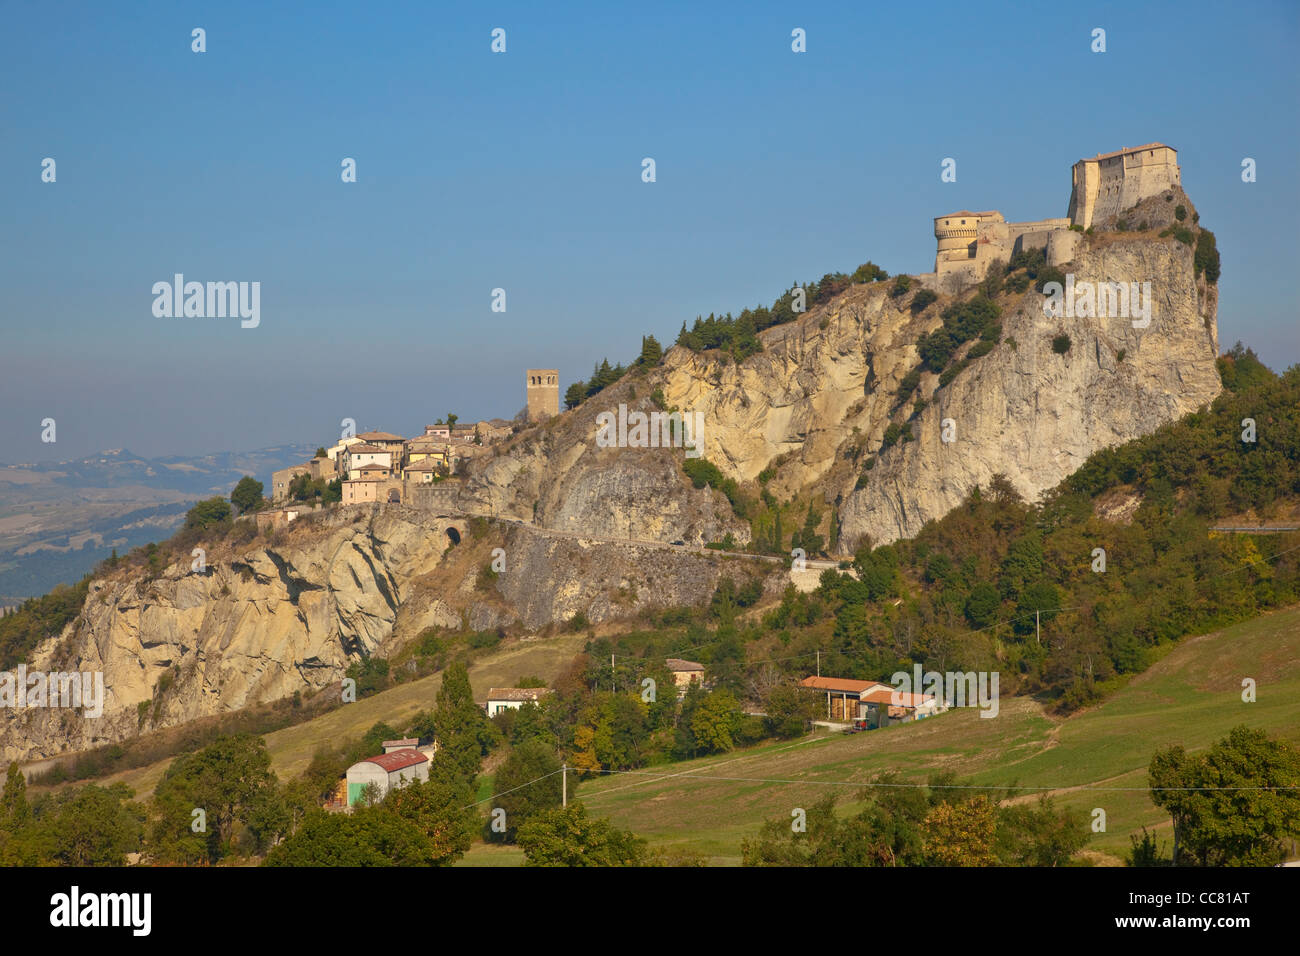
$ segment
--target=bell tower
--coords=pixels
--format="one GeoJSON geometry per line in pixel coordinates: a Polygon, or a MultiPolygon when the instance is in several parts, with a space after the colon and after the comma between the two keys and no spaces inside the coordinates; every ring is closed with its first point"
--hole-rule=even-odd
{"type": "Polygon", "coordinates": [[[559,411],[559,395],[558,370],[550,369],[527,369],[526,374],[527,413],[529,421],[539,421],[557,415],[559,411]]]}

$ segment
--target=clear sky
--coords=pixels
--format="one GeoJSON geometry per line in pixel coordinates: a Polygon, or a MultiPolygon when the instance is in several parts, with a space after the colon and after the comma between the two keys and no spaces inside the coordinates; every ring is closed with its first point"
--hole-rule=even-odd
{"type": "Polygon", "coordinates": [[[1032,4],[704,3],[290,4],[261,2],[2,5],[0,18],[0,462],[50,460],[121,446],[146,455],[193,454],[335,438],[341,418],[407,435],[452,410],[463,419],[512,415],[524,405],[524,368],[558,367],[563,388],[602,359],[630,361],[646,332],[669,344],[685,318],[769,302],[791,283],[874,260],[892,273],[930,271],[935,253],[931,217],[959,208],[998,208],[1012,221],[1065,215],[1074,160],[1155,139],[1178,148],[1184,185],[1221,249],[1220,345],[1243,339],[1277,370],[1300,361],[1297,309],[1300,5],[1289,3],[1032,4]],[[154,317],[152,286],[180,272],[189,280],[261,282],[261,325],[244,330],[237,319],[154,317]],[[57,419],[57,444],[41,444],[41,421],[57,419]],[[940,182],[940,162],[957,159],[957,183],[940,182]],[[1258,182],[1241,182],[1242,158],[1256,159],[1258,182]],[[340,181],[343,158],[357,160],[357,183],[340,181]],[[207,52],[191,52],[192,28],[205,28],[207,52]],[[657,182],[641,182],[642,158],[655,158],[657,182]],[[506,313],[490,311],[493,288],[506,289],[506,313]],[[791,52],[793,28],[806,30],[807,53],[791,52]],[[1106,53],[1091,52],[1093,28],[1106,29],[1106,53]],[[57,182],[41,182],[43,158],[56,160],[57,182]],[[506,30],[506,53],[490,51],[495,27],[506,30]]]}

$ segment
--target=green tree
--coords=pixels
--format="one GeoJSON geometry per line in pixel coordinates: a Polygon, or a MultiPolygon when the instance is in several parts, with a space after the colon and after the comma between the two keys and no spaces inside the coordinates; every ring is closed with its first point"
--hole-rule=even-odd
{"type": "Polygon", "coordinates": [[[980,581],[971,591],[964,605],[964,613],[971,626],[978,629],[986,627],[995,621],[1001,605],[1001,600],[997,588],[987,582],[980,581]]]}
{"type": "Polygon", "coordinates": [[[642,348],[637,364],[643,368],[653,368],[660,363],[663,353],[662,347],[653,335],[642,337],[642,348]]]}
{"type": "Polygon", "coordinates": [[[30,811],[26,795],[26,780],[16,761],[10,763],[2,795],[0,795],[0,830],[12,833],[17,831],[27,824],[30,817],[30,811]]]}
{"type": "Polygon", "coordinates": [[[200,501],[187,512],[185,524],[186,529],[204,529],[228,521],[232,514],[230,503],[222,497],[214,497],[200,501]]]}
{"type": "Polygon", "coordinates": [[[478,774],[482,760],[494,742],[493,731],[484,711],[473,699],[466,665],[459,661],[450,664],[444,672],[433,715],[435,733],[439,746],[435,761],[450,761],[459,775],[470,781],[478,774]]]}
{"type": "Polygon", "coordinates": [[[241,515],[259,507],[263,501],[263,483],[256,480],[250,476],[246,475],[240,479],[232,491],[230,498],[233,505],[238,508],[241,515]]]}
{"type": "Polygon", "coordinates": [[[735,736],[740,724],[739,703],[731,693],[725,690],[717,690],[705,695],[691,717],[690,728],[697,751],[705,754],[729,751],[735,747],[735,736]]]}
{"type": "Polygon", "coordinates": [[[93,785],[63,792],[55,797],[36,820],[33,838],[43,863],[67,866],[125,866],[126,854],[140,850],[143,827],[143,815],[140,808],[129,800],[132,790],[120,783],[107,788],[93,785]]]}
{"type": "Polygon", "coordinates": [[[527,866],[643,866],[648,860],[645,840],[602,819],[589,817],[583,804],[577,801],[565,808],[540,811],[521,826],[517,835],[517,844],[524,849],[527,866]]]}
{"type": "Polygon", "coordinates": [[[426,840],[429,850],[428,864],[438,866],[450,865],[460,858],[470,847],[479,824],[479,820],[472,789],[462,781],[451,777],[440,778],[435,774],[427,781],[416,782],[391,790],[382,806],[416,827],[426,840]]]}
{"type": "Polygon", "coordinates": [[[997,812],[995,848],[1000,865],[1048,867],[1065,865],[1087,843],[1090,833],[1085,812],[1077,807],[1058,811],[1051,797],[1043,797],[1036,805],[1024,804],[1000,807],[997,812]]]}
{"type": "Polygon", "coordinates": [[[154,791],[155,821],[152,844],[159,859],[181,862],[197,862],[200,855],[214,863],[228,853],[238,824],[247,825],[248,815],[269,787],[274,792],[276,777],[270,769],[270,756],[262,739],[249,733],[219,738],[201,751],[182,755],[172,762],[154,791]],[[193,829],[195,808],[202,810],[206,830],[195,834],[193,829]]]}
{"type": "Polygon", "coordinates": [[[495,777],[494,788],[500,795],[493,802],[494,807],[505,811],[505,833],[499,833],[488,828],[486,832],[489,840],[511,843],[516,841],[519,827],[539,812],[560,806],[562,797],[561,763],[551,745],[541,739],[531,739],[513,748],[495,777]]]}
{"type": "Polygon", "coordinates": [[[1238,725],[1201,755],[1190,755],[1179,745],[1154,753],[1148,770],[1152,801],[1171,814],[1174,827],[1173,863],[1179,866],[1274,866],[1286,857],[1285,842],[1300,837],[1300,753],[1280,739],[1270,738],[1265,732],[1238,725]]]}
{"type": "Polygon", "coordinates": [[[266,856],[263,865],[297,867],[413,866],[428,865],[433,856],[432,848],[419,826],[385,807],[356,808],[349,814],[314,811],[305,818],[297,832],[273,848],[266,856]]]}

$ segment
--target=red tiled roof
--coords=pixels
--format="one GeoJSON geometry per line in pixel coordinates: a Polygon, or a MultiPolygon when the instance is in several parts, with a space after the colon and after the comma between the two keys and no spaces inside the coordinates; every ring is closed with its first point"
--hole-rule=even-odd
{"type": "Polygon", "coordinates": [[[704,666],[699,663],[682,659],[670,658],[666,660],[666,665],[669,670],[674,672],[701,671],[705,670],[704,666]]]}
{"type": "Polygon", "coordinates": [[[822,690],[860,695],[867,691],[885,686],[878,682],[828,677],[820,677],[812,676],[801,681],[800,686],[822,690]]]}
{"type": "Polygon", "coordinates": [[[427,756],[412,749],[404,749],[367,758],[360,762],[377,764],[389,774],[427,761],[427,756]]]}
{"type": "Polygon", "coordinates": [[[933,695],[898,692],[887,686],[880,690],[876,690],[862,696],[862,700],[870,703],[885,704],[914,708],[934,699],[933,695]]]}

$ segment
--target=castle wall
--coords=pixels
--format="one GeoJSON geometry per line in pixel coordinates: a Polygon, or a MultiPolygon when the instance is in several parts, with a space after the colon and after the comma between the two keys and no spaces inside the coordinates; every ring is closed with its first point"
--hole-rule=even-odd
{"type": "Polygon", "coordinates": [[[1149,147],[1081,160],[1073,166],[1072,191],[1069,209],[1070,220],[1086,229],[1106,218],[1116,216],[1145,199],[1162,191],[1181,184],[1176,150],[1165,145],[1153,144],[1149,147]]]}

